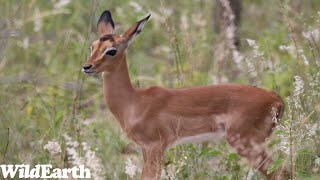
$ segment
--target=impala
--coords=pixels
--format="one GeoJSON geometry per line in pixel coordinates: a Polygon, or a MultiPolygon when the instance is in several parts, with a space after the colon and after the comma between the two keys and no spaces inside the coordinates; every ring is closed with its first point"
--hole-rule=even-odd
{"type": "Polygon", "coordinates": [[[281,116],[283,109],[283,101],[274,93],[252,86],[233,84],[223,84],[181,89],[168,89],[156,86],[145,88],[134,88],[130,81],[126,59],[126,49],[135,37],[139,34],[150,15],[136,23],[121,35],[114,34],[114,23],[110,12],[106,10],[101,15],[97,25],[100,38],[91,44],[91,55],[83,67],[83,72],[87,74],[102,73],[104,98],[109,109],[119,122],[123,130],[129,138],[139,145],[142,149],[144,163],[142,171],[142,179],[159,179],[165,150],[169,147],[177,144],[214,139],[218,137],[224,137],[234,150],[241,156],[245,158],[257,169],[269,179],[275,179],[274,174],[267,174],[267,168],[272,161],[268,155],[264,146],[265,139],[269,137],[277,121],[281,116]]]}

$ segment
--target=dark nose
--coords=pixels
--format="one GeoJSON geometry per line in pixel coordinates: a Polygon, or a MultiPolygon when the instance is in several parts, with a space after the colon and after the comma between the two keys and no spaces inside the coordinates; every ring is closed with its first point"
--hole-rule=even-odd
{"type": "Polygon", "coordinates": [[[90,69],[92,66],[91,64],[85,64],[84,66],[83,64],[83,69],[86,70],[90,69]]]}

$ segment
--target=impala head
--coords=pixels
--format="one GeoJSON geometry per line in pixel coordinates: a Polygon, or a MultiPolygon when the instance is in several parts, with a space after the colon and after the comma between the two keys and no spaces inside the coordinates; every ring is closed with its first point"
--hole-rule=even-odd
{"type": "Polygon", "coordinates": [[[114,30],[115,28],[110,11],[106,10],[101,15],[97,24],[97,28],[99,36],[100,36],[98,40],[94,41],[90,47],[91,52],[88,60],[83,66],[82,71],[87,74],[93,74],[103,72],[112,72],[117,66],[123,58],[125,51],[129,44],[141,31],[146,21],[149,19],[150,15],[139,21],[129,28],[127,31],[120,35],[114,34],[114,30]]]}

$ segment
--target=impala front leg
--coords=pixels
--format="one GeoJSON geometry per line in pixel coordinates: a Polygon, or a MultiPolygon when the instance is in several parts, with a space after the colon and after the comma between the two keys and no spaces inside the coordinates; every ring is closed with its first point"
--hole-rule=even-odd
{"type": "Polygon", "coordinates": [[[142,173],[142,180],[156,180],[160,179],[161,173],[161,169],[163,161],[164,152],[165,148],[164,149],[162,145],[156,144],[154,145],[145,147],[144,146],[142,150],[144,162],[142,173]]]}

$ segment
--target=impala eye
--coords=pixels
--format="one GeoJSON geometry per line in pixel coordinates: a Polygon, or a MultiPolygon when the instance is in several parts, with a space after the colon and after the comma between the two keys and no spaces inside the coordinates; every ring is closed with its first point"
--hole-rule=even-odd
{"type": "Polygon", "coordinates": [[[117,50],[116,49],[112,49],[108,51],[107,50],[106,55],[115,56],[117,52],[117,50]]]}

